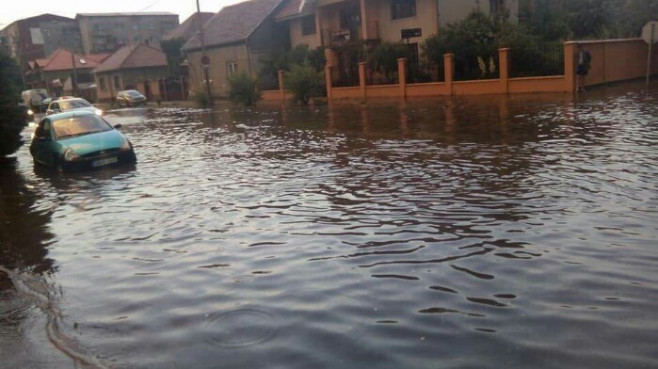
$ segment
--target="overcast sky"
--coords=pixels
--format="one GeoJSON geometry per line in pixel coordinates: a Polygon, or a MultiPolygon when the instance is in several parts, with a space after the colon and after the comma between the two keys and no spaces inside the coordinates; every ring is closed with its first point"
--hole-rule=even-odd
{"type": "MultiPolygon", "coordinates": [[[[164,11],[178,14],[181,23],[196,10],[196,0],[0,0],[0,30],[16,20],[48,13],[74,18],[76,13],[123,12],[143,12],[164,11]]],[[[200,0],[201,11],[212,12],[217,12],[224,6],[240,2],[243,0],[200,0]]]]}

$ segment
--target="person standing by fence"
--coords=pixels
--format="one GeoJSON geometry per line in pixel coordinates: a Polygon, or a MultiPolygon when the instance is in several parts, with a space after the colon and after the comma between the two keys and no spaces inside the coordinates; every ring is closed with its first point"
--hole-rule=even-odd
{"type": "Polygon", "coordinates": [[[585,49],[584,49],[582,44],[578,44],[577,48],[578,52],[578,61],[576,73],[577,75],[577,92],[580,93],[585,91],[584,87],[585,83],[585,78],[587,75],[590,67],[591,59],[591,54],[585,49]]]}

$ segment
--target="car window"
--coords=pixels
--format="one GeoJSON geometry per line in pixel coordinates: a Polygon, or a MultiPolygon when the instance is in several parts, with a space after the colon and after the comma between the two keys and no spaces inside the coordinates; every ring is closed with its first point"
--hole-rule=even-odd
{"type": "Polygon", "coordinates": [[[59,104],[57,103],[51,103],[50,108],[52,110],[60,109],[59,108],[59,104]]]}
{"type": "Polygon", "coordinates": [[[130,91],[127,93],[133,96],[139,96],[142,94],[138,91],[133,90],[131,91],[130,91]]]}
{"type": "Polygon", "coordinates": [[[114,128],[100,117],[94,114],[79,116],[57,120],[53,122],[53,125],[56,139],[62,139],[99,132],[112,130],[114,128]]]}
{"type": "Polygon", "coordinates": [[[47,119],[45,119],[40,122],[35,131],[35,137],[40,138],[50,137],[50,133],[51,127],[50,121],[47,119]]]}
{"type": "Polygon", "coordinates": [[[62,101],[60,104],[63,110],[67,110],[91,106],[91,104],[85,100],[79,99],[81,100],[76,100],[62,101]]]}

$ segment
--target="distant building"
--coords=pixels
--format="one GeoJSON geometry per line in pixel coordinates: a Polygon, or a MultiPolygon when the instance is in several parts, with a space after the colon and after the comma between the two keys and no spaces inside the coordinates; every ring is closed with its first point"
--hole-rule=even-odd
{"type": "Polygon", "coordinates": [[[81,48],[79,28],[76,21],[70,18],[49,14],[44,14],[37,16],[18,20],[12,23],[0,31],[0,43],[19,63],[23,71],[27,71],[28,67],[27,62],[41,58],[45,58],[59,48],[65,48],[71,50],[80,50],[81,48]]]}
{"type": "Polygon", "coordinates": [[[95,77],[98,99],[104,101],[114,100],[118,92],[122,90],[137,89],[150,100],[160,99],[159,81],[168,75],[167,59],[164,53],[159,49],[141,42],[140,44],[124,46],[107,58],[103,63],[93,70],[95,77]]]}
{"type": "MultiPolygon", "coordinates": [[[[260,68],[259,57],[270,50],[286,48],[289,43],[286,36],[286,29],[275,23],[272,14],[282,4],[282,0],[250,0],[223,8],[206,23],[204,29],[204,37],[206,49],[206,55],[210,62],[208,69],[211,87],[215,95],[224,96],[228,95],[228,77],[243,72],[255,78],[260,68]]],[[[202,56],[200,39],[197,34],[183,46],[182,51],[186,54],[189,63],[190,87],[195,91],[203,91],[205,81],[203,77],[201,60],[202,56]]]]}
{"type": "Polygon", "coordinates": [[[165,12],[142,12],[140,13],[85,13],[77,14],[76,19],[79,24],[83,50],[86,54],[113,52],[126,45],[144,42],[159,48],[159,43],[165,34],[179,26],[178,15],[165,12]]]}

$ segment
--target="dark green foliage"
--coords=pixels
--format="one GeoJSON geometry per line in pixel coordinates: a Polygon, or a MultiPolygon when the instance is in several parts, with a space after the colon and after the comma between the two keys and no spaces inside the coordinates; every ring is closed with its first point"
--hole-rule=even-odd
{"type": "MultiPolygon", "coordinates": [[[[428,62],[438,65],[442,65],[443,55],[449,53],[455,54],[455,76],[457,80],[482,78],[482,73],[478,61],[478,57],[485,61],[488,68],[489,61],[493,59],[496,66],[499,41],[502,30],[500,26],[503,22],[492,18],[479,11],[475,11],[462,21],[449,25],[437,35],[431,37],[421,44],[421,51],[428,62]]],[[[510,34],[506,38],[510,39],[514,37],[510,34]]],[[[506,33],[512,33],[511,29],[506,33]]]]}
{"type": "Polygon", "coordinates": [[[301,65],[297,64],[292,65],[289,71],[285,73],[284,82],[286,90],[292,92],[295,100],[305,105],[309,102],[311,97],[323,95],[324,89],[324,75],[322,72],[318,71],[308,62],[301,65]]]}
{"type": "Polygon", "coordinates": [[[388,83],[393,83],[398,70],[398,59],[406,57],[408,48],[405,44],[399,43],[383,42],[373,49],[368,58],[371,66],[377,71],[382,74],[388,83]]]}
{"type": "Polygon", "coordinates": [[[658,1],[654,0],[532,0],[534,7],[530,7],[530,0],[525,0],[525,8],[520,2],[520,12],[521,18],[534,34],[547,41],[565,40],[638,37],[643,25],[652,20],[658,19],[658,1]]]}
{"type": "Polygon", "coordinates": [[[299,45],[292,49],[285,51],[272,51],[261,57],[259,61],[261,66],[259,74],[259,84],[262,89],[278,89],[278,70],[290,71],[293,65],[301,65],[307,62],[317,71],[323,71],[326,63],[325,56],[323,48],[310,49],[307,45],[299,45]]]}
{"type": "Polygon", "coordinates": [[[260,99],[260,95],[257,89],[257,82],[245,73],[238,73],[228,78],[229,86],[229,97],[232,101],[243,104],[245,106],[250,106],[260,99]]]}
{"type": "Polygon", "coordinates": [[[490,78],[498,78],[499,72],[498,48],[511,48],[511,74],[515,77],[523,76],[554,75],[563,73],[563,50],[561,41],[554,41],[540,37],[523,24],[514,24],[507,21],[504,17],[492,18],[480,12],[474,12],[462,21],[449,25],[438,35],[428,38],[421,46],[425,60],[433,65],[442,67],[443,55],[447,53],[455,53],[455,80],[490,78]]]}
{"type": "Polygon", "coordinates": [[[210,107],[210,103],[207,95],[205,89],[201,88],[194,91],[192,95],[194,100],[196,104],[199,108],[206,108],[210,107]]]}
{"type": "Polygon", "coordinates": [[[185,43],[185,40],[182,38],[176,38],[174,39],[161,41],[160,45],[162,50],[166,55],[170,76],[179,77],[181,73],[180,68],[180,64],[183,59],[181,52],[181,49],[185,43]]]}
{"type": "Polygon", "coordinates": [[[13,59],[2,50],[0,50],[0,153],[0,157],[12,154],[19,148],[22,143],[20,134],[26,123],[24,113],[18,105],[22,84],[20,68],[13,59]]]}

